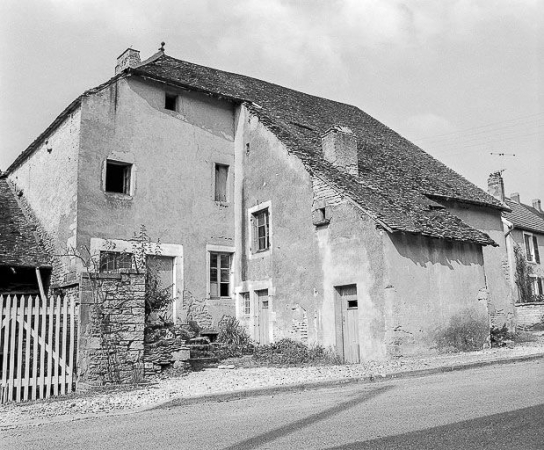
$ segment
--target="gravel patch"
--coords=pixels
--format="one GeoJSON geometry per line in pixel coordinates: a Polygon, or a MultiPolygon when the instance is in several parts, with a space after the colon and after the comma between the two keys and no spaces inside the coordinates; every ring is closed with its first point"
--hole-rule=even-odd
{"type": "Polygon", "coordinates": [[[103,392],[91,392],[86,394],[32,402],[12,403],[0,406],[0,426],[4,427],[58,420],[73,420],[94,415],[114,414],[134,412],[176,399],[187,399],[213,394],[222,394],[268,387],[293,385],[368,377],[385,377],[395,373],[500,360],[540,354],[544,356],[544,338],[536,342],[531,342],[512,348],[488,349],[476,352],[425,357],[400,358],[383,362],[368,362],[360,364],[331,366],[287,367],[263,367],[223,369],[216,368],[190,373],[185,376],[160,380],[155,384],[145,386],[130,390],[123,388],[114,389],[103,392]]]}

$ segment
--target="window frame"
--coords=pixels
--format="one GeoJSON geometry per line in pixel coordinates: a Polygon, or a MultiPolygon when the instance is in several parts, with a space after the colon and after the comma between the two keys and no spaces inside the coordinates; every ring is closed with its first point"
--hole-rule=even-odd
{"type": "Polygon", "coordinates": [[[251,296],[249,291],[239,292],[240,298],[240,309],[242,313],[242,315],[247,316],[251,316],[251,296]]]}
{"type": "Polygon", "coordinates": [[[523,244],[525,251],[525,257],[528,262],[533,263],[540,264],[540,255],[538,247],[538,239],[536,235],[532,233],[523,231],[523,244]]]}
{"type": "Polygon", "coordinates": [[[134,269],[135,265],[134,260],[134,254],[130,252],[119,251],[105,250],[100,250],[99,254],[98,271],[104,273],[119,272],[123,270],[129,270],[134,269]],[[126,259],[126,257],[130,258],[130,267],[118,267],[120,261],[126,263],[126,261],[121,261],[121,259],[126,259]],[[112,268],[108,267],[110,262],[117,267],[112,268]],[[112,259],[105,260],[105,258],[110,258],[112,259]],[[103,267],[106,265],[106,268],[103,267]]]}
{"type": "Polygon", "coordinates": [[[270,214],[268,208],[264,208],[253,213],[252,214],[252,225],[253,253],[259,253],[267,251],[270,249],[270,214]],[[261,236],[261,230],[263,230],[263,236],[261,236]],[[261,218],[263,219],[261,224],[261,218]],[[264,244],[261,246],[262,242],[264,244]]]}
{"type": "Polygon", "coordinates": [[[228,164],[220,163],[214,163],[214,189],[213,191],[214,201],[218,203],[229,203],[229,187],[230,171],[230,167],[228,164]],[[219,181],[223,182],[220,176],[220,168],[224,168],[226,173],[224,179],[224,198],[218,198],[221,197],[219,190],[219,181]]]}
{"type": "Polygon", "coordinates": [[[271,201],[269,200],[247,209],[247,220],[248,226],[247,231],[246,248],[247,254],[249,259],[255,259],[269,256],[271,254],[273,247],[274,232],[273,223],[273,214],[271,201]],[[258,232],[255,221],[256,216],[261,212],[266,210],[268,211],[268,240],[267,238],[268,247],[263,249],[259,249],[257,240],[258,232]]]}
{"type": "Polygon", "coordinates": [[[170,111],[177,112],[178,108],[178,95],[171,92],[169,92],[165,91],[164,104],[164,109],[168,111],[170,111]],[[169,100],[174,102],[173,103],[173,108],[169,108],[167,107],[168,103],[169,100]]]}
{"type": "MultiPolygon", "coordinates": [[[[214,245],[208,244],[206,247],[206,271],[207,293],[208,298],[216,300],[225,299],[229,298],[235,300],[234,295],[234,289],[233,268],[235,252],[235,248],[230,246],[214,245]],[[221,296],[220,285],[217,286],[217,292],[218,296],[212,296],[212,283],[211,276],[212,254],[225,254],[229,255],[229,268],[228,272],[229,276],[229,288],[228,296],[221,296]]],[[[216,279],[220,281],[220,278],[216,279]]]]}
{"type": "Polygon", "coordinates": [[[132,163],[109,158],[107,158],[105,162],[104,183],[104,192],[110,194],[114,194],[126,196],[132,196],[133,176],[133,169],[134,165],[132,163]],[[122,192],[108,189],[108,175],[109,171],[108,169],[112,166],[123,167],[123,172],[122,174],[123,178],[122,182],[123,188],[122,192]]]}

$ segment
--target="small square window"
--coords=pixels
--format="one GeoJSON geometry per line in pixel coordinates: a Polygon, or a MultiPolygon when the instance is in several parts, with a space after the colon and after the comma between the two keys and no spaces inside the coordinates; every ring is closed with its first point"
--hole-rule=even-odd
{"type": "Polygon", "coordinates": [[[209,274],[210,286],[210,298],[229,297],[230,295],[230,281],[231,259],[231,253],[220,253],[210,252],[210,270],[209,274]]]}
{"type": "Polygon", "coordinates": [[[110,192],[120,193],[128,195],[130,194],[131,178],[132,164],[108,160],[107,159],[106,170],[105,191],[110,192]]]}
{"type": "Polygon", "coordinates": [[[326,225],[330,223],[330,219],[327,218],[327,212],[326,207],[321,207],[323,208],[318,208],[314,210],[312,216],[313,220],[313,224],[316,226],[321,226],[326,225]]]}
{"type": "Polygon", "coordinates": [[[177,95],[173,94],[165,93],[165,109],[169,110],[176,111],[177,97],[177,95]]]}
{"type": "Polygon", "coordinates": [[[133,255],[130,253],[113,252],[105,251],[100,251],[100,272],[116,271],[120,269],[131,269],[133,266],[133,255]]]}
{"type": "Polygon", "coordinates": [[[227,202],[227,185],[229,166],[220,164],[215,164],[215,193],[214,195],[215,201],[222,202],[227,202]]]}
{"type": "Polygon", "coordinates": [[[270,237],[269,216],[269,212],[268,208],[261,210],[256,212],[252,214],[253,230],[253,252],[260,252],[268,250],[270,247],[270,237]]]}

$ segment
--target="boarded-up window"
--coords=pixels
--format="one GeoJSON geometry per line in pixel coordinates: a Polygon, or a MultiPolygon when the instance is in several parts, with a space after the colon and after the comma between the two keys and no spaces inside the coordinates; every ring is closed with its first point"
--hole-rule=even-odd
{"type": "Polygon", "coordinates": [[[115,161],[107,160],[106,165],[106,170],[105,191],[119,193],[130,195],[131,176],[132,166],[131,164],[115,161]]]}
{"type": "Polygon", "coordinates": [[[228,172],[229,166],[225,165],[217,164],[215,166],[215,201],[226,202],[227,200],[227,188],[228,172]]]}
{"type": "Polygon", "coordinates": [[[214,298],[223,297],[230,297],[230,277],[231,255],[230,253],[222,253],[210,252],[210,297],[214,298]]]}
{"type": "Polygon", "coordinates": [[[130,253],[113,252],[105,251],[100,251],[100,272],[115,271],[121,269],[130,269],[133,267],[132,263],[133,259],[133,255],[130,253]]]}
{"type": "Polygon", "coordinates": [[[256,212],[252,215],[253,229],[253,251],[258,252],[267,250],[270,246],[270,242],[269,217],[269,212],[268,208],[256,212]]]}

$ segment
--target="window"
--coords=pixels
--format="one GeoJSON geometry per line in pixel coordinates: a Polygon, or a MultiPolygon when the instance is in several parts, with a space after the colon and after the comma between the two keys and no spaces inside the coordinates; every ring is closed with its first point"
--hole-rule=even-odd
{"type": "Polygon", "coordinates": [[[222,253],[210,252],[210,298],[229,297],[230,295],[230,277],[231,255],[230,253],[222,253]]]}
{"type": "Polygon", "coordinates": [[[105,191],[130,195],[131,178],[132,164],[109,160],[106,161],[106,170],[105,191]]]}
{"type": "Polygon", "coordinates": [[[245,292],[240,294],[241,300],[241,304],[242,310],[244,315],[250,315],[251,311],[251,307],[250,296],[249,292],[245,292]]]}
{"type": "Polygon", "coordinates": [[[270,248],[270,241],[269,234],[270,236],[269,221],[269,212],[268,208],[261,210],[256,212],[252,214],[253,228],[253,252],[259,252],[267,250],[270,248]]]}
{"type": "Polygon", "coordinates": [[[532,262],[540,263],[540,257],[538,247],[538,241],[536,236],[532,234],[528,233],[523,233],[525,246],[525,252],[527,261],[532,262]]]}
{"type": "Polygon", "coordinates": [[[533,301],[544,301],[544,278],[535,276],[531,276],[531,294],[533,298],[532,302],[533,301]]]}
{"type": "Polygon", "coordinates": [[[166,93],[165,96],[165,109],[169,110],[176,111],[177,95],[173,94],[166,93]]]}
{"type": "Polygon", "coordinates": [[[327,212],[326,207],[321,207],[323,208],[318,208],[313,211],[313,224],[317,226],[319,226],[326,225],[330,223],[330,219],[328,218],[327,217],[327,212]]]}
{"type": "Polygon", "coordinates": [[[115,271],[121,269],[130,269],[133,267],[132,263],[133,259],[133,255],[131,253],[127,253],[104,251],[100,251],[100,272],[115,271]]]}
{"type": "Polygon", "coordinates": [[[229,166],[220,164],[215,164],[215,201],[223,202],[227,202],[227,183],[229,166]]]}

